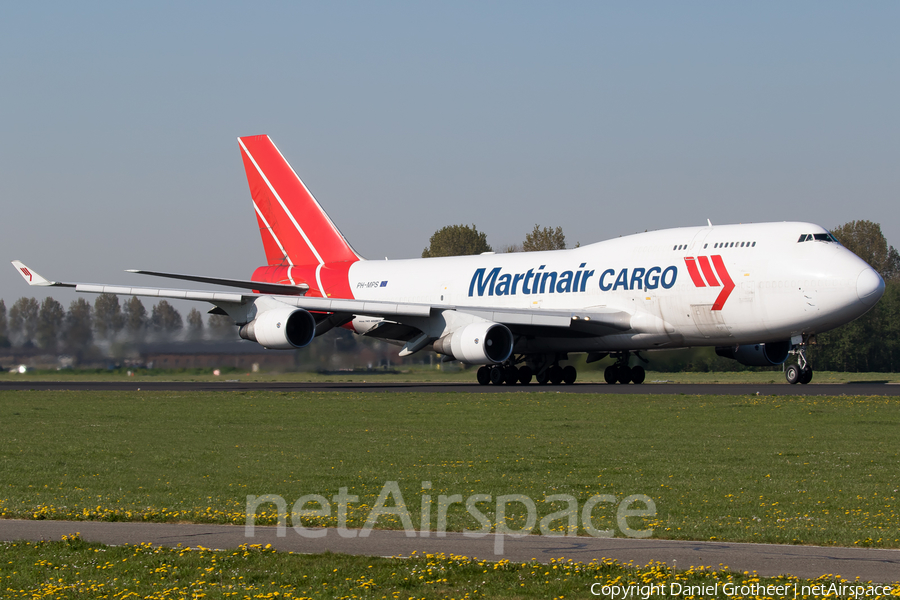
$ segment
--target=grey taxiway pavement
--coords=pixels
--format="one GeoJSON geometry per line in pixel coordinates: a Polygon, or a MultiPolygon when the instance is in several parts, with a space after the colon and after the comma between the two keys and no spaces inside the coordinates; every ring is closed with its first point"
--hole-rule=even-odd
{"type": "Polygon", "coordinates": [[[812,384],[806,385],[774,384],[684,384],[648,382],[641,385],[614,385],[591,383],[577,383],[573,385],[485,385],[474,383],[408,383],[378,382],[376,374],[375,381],[361,382],[244,382],[237,380],[202,382],[156,381],[44,381],[10,380],[0,382],[0,390],[27,390],[154,391],[334,391],[383,392],[495,393],[525,391],[580,393],[722,395],[854,395],[873,395],[900,396],[900,385],[881,382],[854,382],[843,384],[812,384]]]}
{"type": "Polygon", "coordinates": [[[609,558],[642,566],[656,560],[683,569],[693,566],[728,567],[735,571],[756,571],[763,576],[786,574],[812,579],[825,574],[840,575],[845,578],[882,583],[900,582],[900,550],[691,541],[615,538],[528,536],[503,536],[501,554],[496,553],[498,542],[496,534],[474,537],[458,533],[447,533],[445,537],[436,537],[433,531],[426,537],[409,537],[402,531],[372,530],[368,537],[361,537],[358,530],[315,529],[307,530],[322,537],[312,538],[287,527],[279,537],[277,527],[255,527],[251,537],[243,526],[112,522],[0,520],[0,540],[59,540],[62,536],[79,532],[83,539],[114,545],[148,543],[171,547],[178,545],[216,549],[232,549],[244,544],[271,544],[276,550],[303,553],[331,552],[375,556],[409,556],[413,553],[444,553],[489,560],[507,559],[514,562],[525,562],[535,559],[543,563],[558,557],[587,563],[593,559],[609,558]]]}

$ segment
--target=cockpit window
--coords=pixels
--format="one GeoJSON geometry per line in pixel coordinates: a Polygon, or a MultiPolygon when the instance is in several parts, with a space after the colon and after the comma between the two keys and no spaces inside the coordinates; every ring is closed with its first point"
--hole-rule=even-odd
{"type": "Polygon", "coordinates": [[[818,233],[814,234],[801,234],[798,240],[798,243],[809,241],[819,241],[828,242],[839,243],[837,239],[830,233],[818,233]]]}

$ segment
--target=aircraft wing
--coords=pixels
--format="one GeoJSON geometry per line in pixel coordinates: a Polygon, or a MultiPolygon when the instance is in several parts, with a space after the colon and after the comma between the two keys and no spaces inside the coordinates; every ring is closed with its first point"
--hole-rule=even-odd
{"type": "MultiPolygon", "coordinates": [[[[431,316],[432,307],[428,305],[324,298],[308,298],[303,296],[276,294],[224,292],[220,291],[138,287],[91,283],[50,281],[19,261],[11,261],[29,285],[43,287],[68,287],[84,293],[105,293],[121,295],[179,299],[209,302],[218,305],[247,304],[262,296],[273,298],[284,304],[316,312],[326,312],[367,315],[387,317],[408,316],[423,317],[431,316]]],[[[236,281],[241,283],[240,287],[254,287],[259,290],[260,283],[241,280],[230,280],[195,277],[199,281],[215,281],[227,286],[226,281],[236,281]]],[[[296,294],[296,287],[277,284],[268,284],[273,286],[289,288],[296,294]]]]}
{"type": "Polygon", "coordinates": [[[121,295],[147,296],[154,297],[193,300],[215,303],[223,302],[240,304],[244,301],[260,294],[243,294],[231,292],[222,292],[202,290],[188,290],[136,287],[101,284],[52,281],[45,278],[21,262],[22,261],[11,261],[29,285],[41,287],[64,287],[75,288],[76,292],[95,293],[107,293],[121,295]]]}
{"type": "Polygon", "coordinates": [[[378,317],[403,322],[404,317],[429,317],[447,310],[461,312],[506,325],[516,334],[536,334],[567,331],[575,335],[602,335],[622,332],[631,329],[631,314],[620,310],[598,307],[575,311],[559,310],[453,306],[298,296],[297,287],[278,284],[265,284],[243,280],[233,280],[143,271],[138,272],[168,277],[258,289],[262,287],[289,288],[293,295],[196,290],[138,287],[89,283],[60,282],[48,280],[19,261],[11,261],[29,285],[45,287],[51,286],[75,288],[76,292],[97,293],[203,301],[220,306],[232,307],[248,304],[263,296],[272,298],[284,304],[315,312],[378,317]]]}

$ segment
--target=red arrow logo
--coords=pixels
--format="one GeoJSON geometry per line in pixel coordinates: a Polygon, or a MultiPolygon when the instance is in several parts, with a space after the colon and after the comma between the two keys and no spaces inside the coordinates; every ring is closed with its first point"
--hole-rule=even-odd
{"type": "Polygon", "coordinates": [[[23,267],[22,266],[21,270],[28,278],[29,282],[33,281],[32,280],[32,275],[27,268],[23,267]]]}
{"type": "Polygon", "coordinates": [[[685,257],[685,262],[692,281],[696,287],[723,287],[710,310],[721,310],[732,292],[735,286],[720,255],[714,255],[709,258],[705,256],[693,257],[685,257]],[[709,263],[712,258],[712,264],[709,263]]]}
{"type": "Polygon", "coordinates": [[[733,290],[736,287],[728,272],[720,255],[715,255],[711,257],[717,273],[722,281],[724,286],[716,300],[711,310],[721,310],[733,290]]]}

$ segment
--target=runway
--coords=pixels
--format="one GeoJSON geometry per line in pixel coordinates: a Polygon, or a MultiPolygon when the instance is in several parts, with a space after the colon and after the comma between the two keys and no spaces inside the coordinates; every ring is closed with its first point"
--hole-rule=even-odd
{"type": "Polygon", "coordinates": [[[367,382],[243,382],[239,380],[200,382],[156,381],[42,381],[14,380],[0,382],[0,390],[74,390],[107,391],[276,391],[282,392],[341,391],[368,392],[468,393],[489,394],[519,392],[549,392],[607,394],[652,394],[804,396],[819,395],[838,396],[842,395],[859,396],[877,395],[882,396],[900,396],[900,385],[875,382],[853,382],[845,384],[816,384],[802,385],[776,384],[705,384],[645,383],[641,385],[611,385],[603,383],[578,383],[571,385],[541,385],[533,384],[526,386],[489,385],[483,386],[476,383],[423,383],[367,382]]]}
{"type": "Polygon", "coordinates": [[[345,538],[335,529],[308,530],[323,536],[318,538],[304,537],[288,526],[280,538],[276,527],[255,527],[251,538],[243,526],[79,521],[0,520],[0,539],[7,541],[22,540],[59,540],[62,536],[79,532],[85,540],[114,545],[147,543],[171,547],[178,545],[230,550],[244,544],[271,544],[276,550],[303,553],[329,552],[375,556],[409,556],[413,553],[445,553],[490,560],[531,561],[549,562],[553,557],[585,562],[595,559],[610,558],[641,566],[656,560],[681,569],[693,566],[709,566],[717,569],[724,565],[735,571],[757,571],[761,576],[792,575],[805,578],[814,578],[826,574],[840,575],[845,578],[882,583],[900,582],[900,550],[685,541],[645,539],[537,536],[503,536],[501,554],[495,553],[498,543],[497,536],[470,537],[459,533],[447,533],[445,537],[407,537],[403,531],[372,530],[369,537],[360,537],[357,530],[344,530],[345,538]]]}

